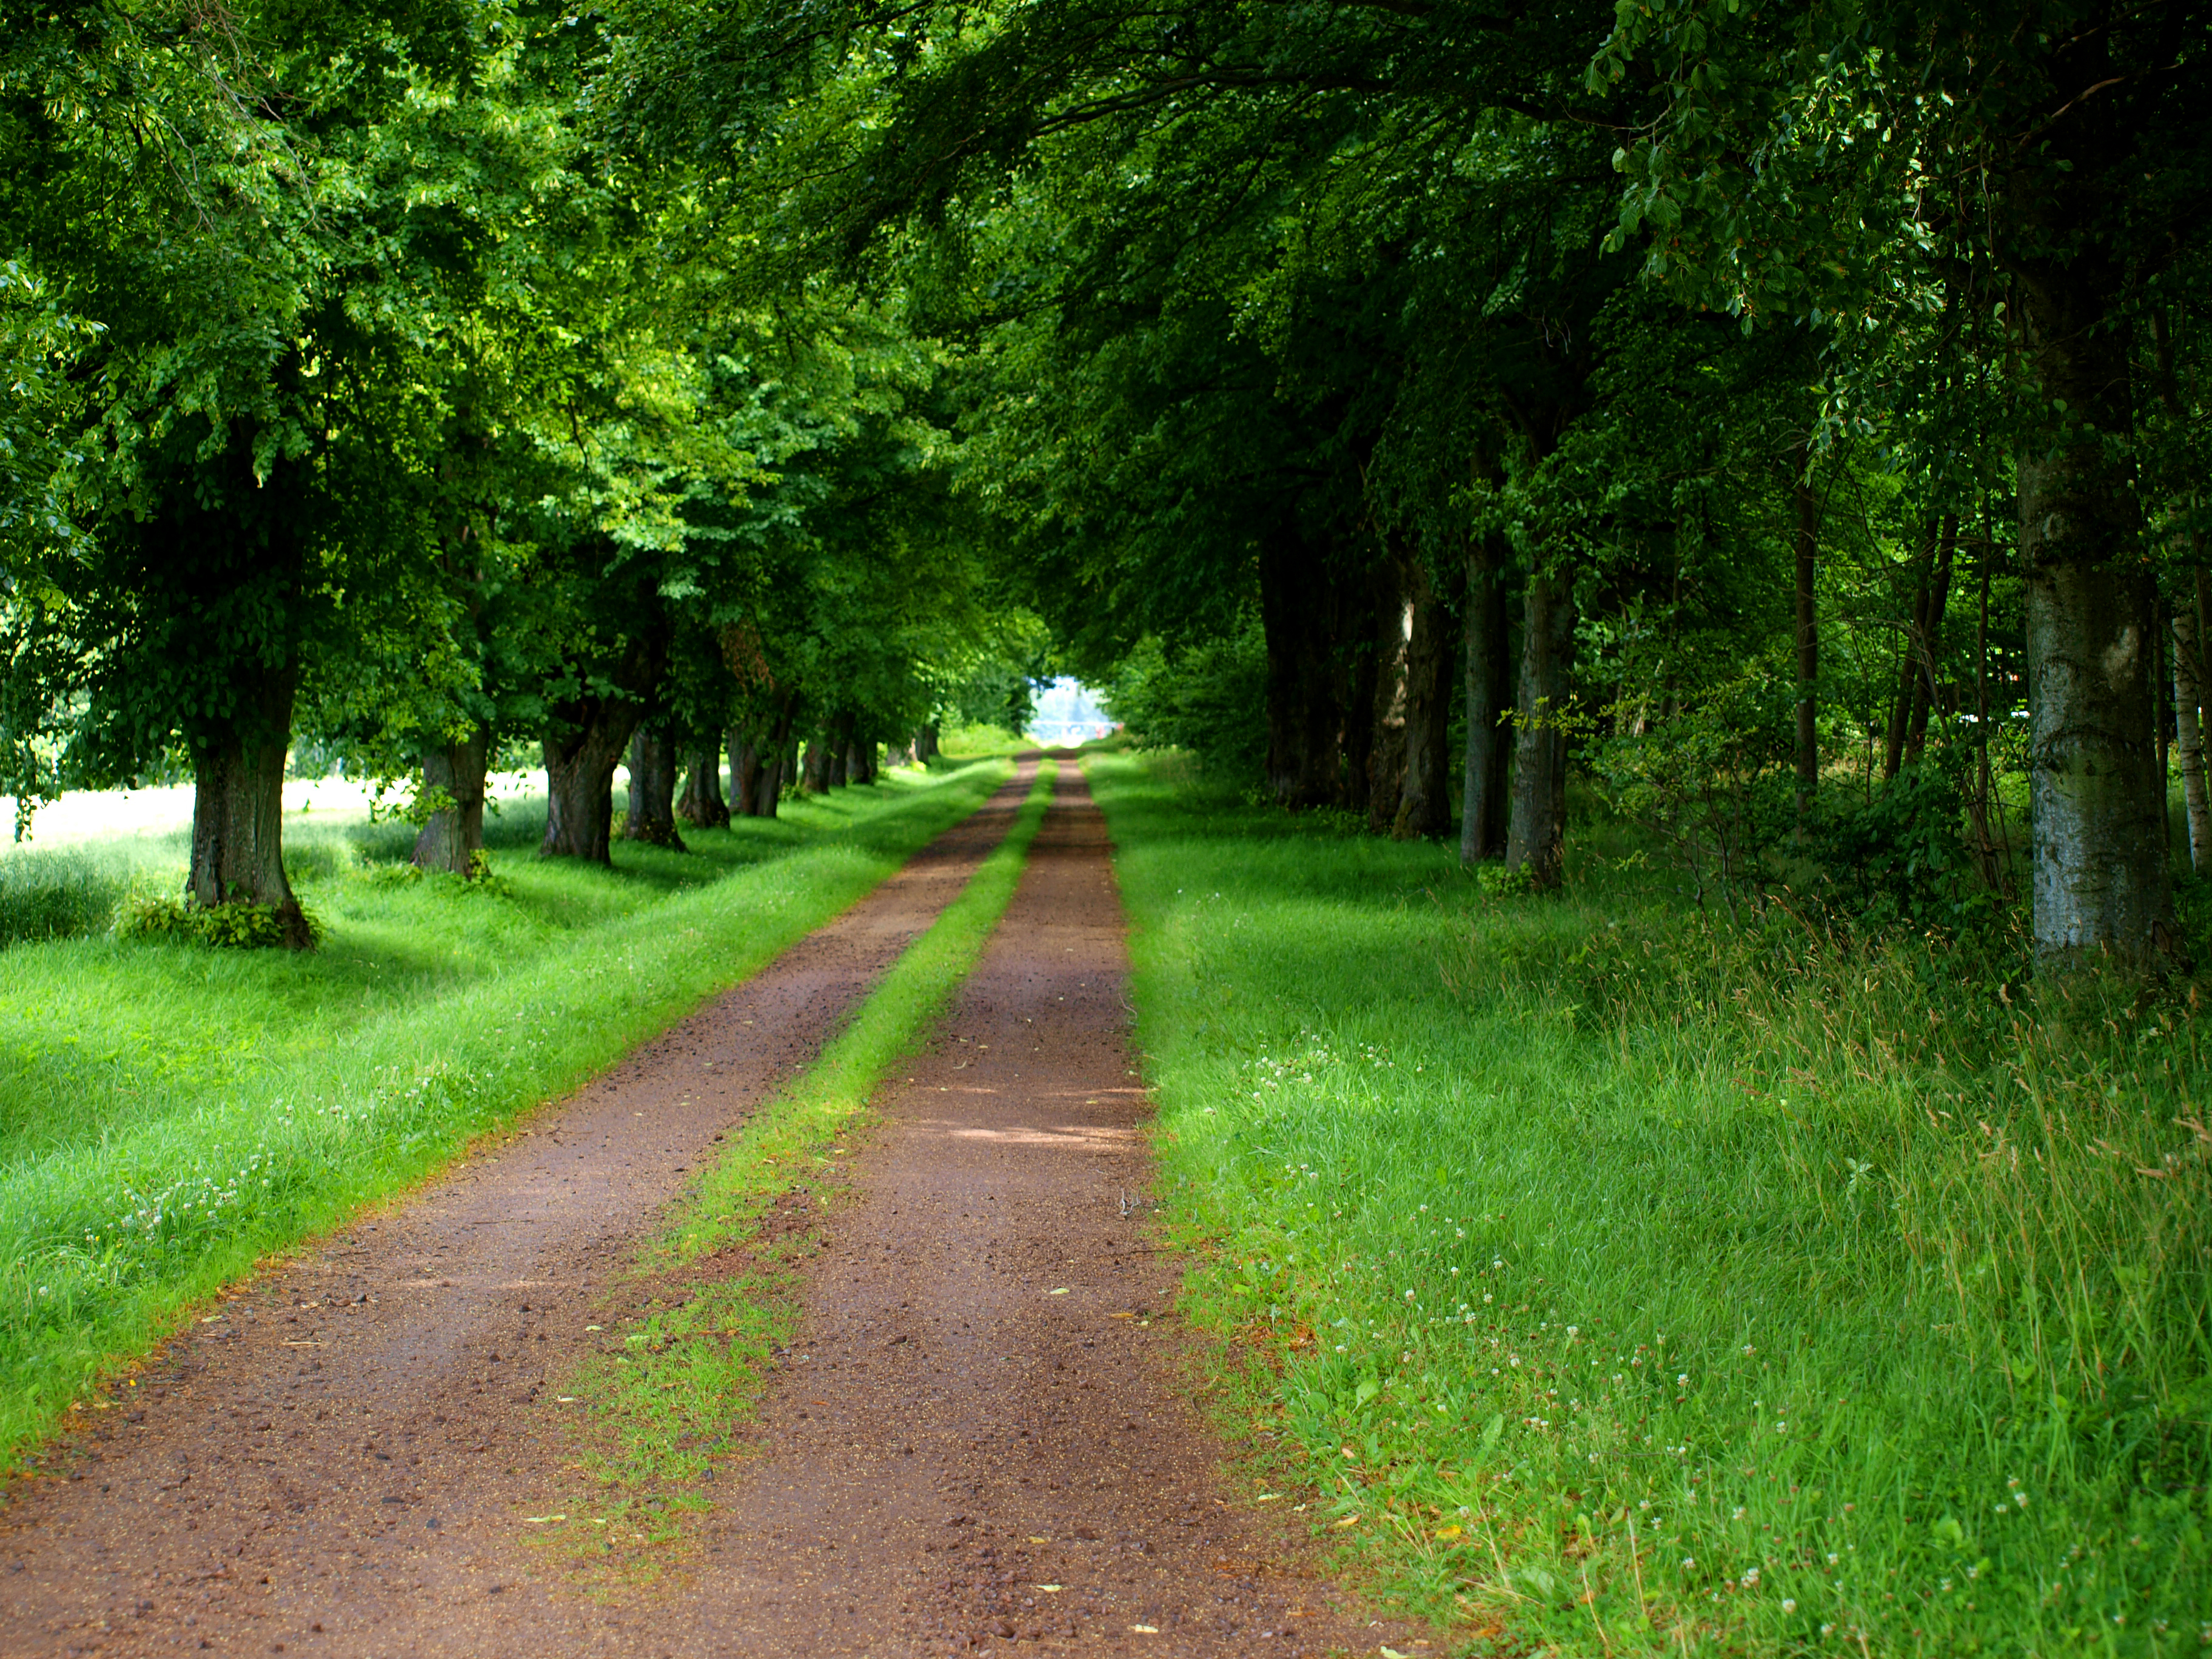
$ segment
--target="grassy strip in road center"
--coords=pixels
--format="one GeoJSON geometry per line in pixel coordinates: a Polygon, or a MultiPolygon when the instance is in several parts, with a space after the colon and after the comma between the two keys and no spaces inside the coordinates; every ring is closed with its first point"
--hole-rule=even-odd
{"type": "Polygon", "coordinates": [[[411,871],[402,836],[386,861],[340,870],[307,889],[331,927],[316,953],[234,952],[90,938],[0,951],[0,1462],[44,1436],[118,1358],[143,1352],[198,1298],[438,1169],[470,1142],[565,1091],[856,902],[933,838],[970,814],[1009,774],[1003,761],[927,778],[912,773],[791,805],[782,817],[691,834],[693,854],[621,846],[615,869],[534,858],[528,845],[495,851],[493,883],[471,885],[411,871]],[[41,1090],[57,1100],[11,1136],[5,1109],[41,1090]]]}
{"type": "Polygon", "coordinates": [[[1045,760],[1012,829],[929,930],[906,951],[814,1066],[749,1121],[640,1255],[634,1279],[605,1313],[603,1351],[544,1397],[544,1410],[574,1417],[574,1467],[586,1484],[524,1518],[589,1586],[601,1589],[655,1581],[680,1559],[690,1522],[708,1510],[719,1458],[742,1449],[738,1437],[800,1313],[795,1263],[821,1246],[820,1229],[842,1179],[841,1137],[855,1123],[881,1080],[923,1040],[973,966],[1014,892],[1029,849],[1048,806],[1056,763],[1045,760]]]}

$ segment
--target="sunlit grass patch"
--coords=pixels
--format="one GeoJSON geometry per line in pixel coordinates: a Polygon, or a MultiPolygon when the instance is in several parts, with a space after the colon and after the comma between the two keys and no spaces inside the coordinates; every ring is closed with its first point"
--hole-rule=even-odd
{"type": "Polygon", "coordinates": [[[1778,913],[1733,924],[1669,912],[1656,879],[1588,868],[1565,900],[1487,897],[1443,850],[1345,836],[1162,781],[1144,760],[1092,763],[1135,927],[1136,997],[1178,1225],[1195,1251],[1188,1306],[1223,1333],[1231,1405],[1302,1480],[1297,1497],[1395,1597],[1513,1644],[1570,1652],[2163,1653],[2199,1644],[2212,1609],[2206,1490],[2212,1463],[2212,1149],[2196,1106],[2207,1084],[2192,998],[2090,981],[2039,994],[2010,975],[2017,960],[1916,935],[1853,945],[1778,913]]]}

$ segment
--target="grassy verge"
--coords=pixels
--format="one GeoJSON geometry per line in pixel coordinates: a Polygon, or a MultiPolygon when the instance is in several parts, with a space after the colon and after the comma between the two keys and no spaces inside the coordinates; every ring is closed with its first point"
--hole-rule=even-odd
{"type": "Polygon", "coordinates": [[[545,1407],[571,1424],[575,1483],[523,1522],[541,1529],[546,1548],[583,1582],[606,1589],[654,1581],[686,1557],[690,1523],[708,1510],[720,1459],[742,1449],[741,1436],[776,1352],[797,1322],[795,1261],[817,1249],[842,1176],[840,1138],[855,1123],[880,1079],[921,1042],[970,969],[1012,895],[1048,801],[1054,764],[1046,761],[1006,842],[985,860],[959,896],[906,951],[811,1069],[750,1121],[640,1254],[631,1279],[607,1307],[604,1351],[550,1394],[545,1407]]]}
{"type": "Polygon", "coordinates": [[[930,838],[968,814],[1008,773],[996,762],[928,779],[917,775],[793,805],[781,819],[690,833],[691,854],[623,847],[613,871],[535,860],[530,815],[510,810],[500,823],[489,884],[417,875],[404,865],[404,828],[359,825],[298,842],[304,896],[330,929],[325,947],[308,957],[90,938],[0,951],[0,1455],[12,1465],[106,1363],[143,1349],[196,1297],[440,1165],[470,1139],[564,1091],[860,897],[930,838]]]}
{"type": "Polygon", "coordinates": [[[2045,992],[1991,976],[1974,954],[1922,936],[1869,945],[1821,935],[1781,913],[1729,925],[1671,910],[1651,877],[1589,859],[1565,900],[1485,897],[1442,848],[1394,845],[1240,806],[1154,761],[1091,761],[1133,921],[1141,1032],[1162,1103],[1162,1153],[1191,1239],[1211,1241],[1188,1279],[1189,1310],[1224,1334],[1237,1408],[1280,1449],[1264,1474],[1302,1484],[1313,1514],[1392,1596],[1452,1624],[1467,1652],[1837,1654],[2169,1654],[2211,1645],[2212,1144],[2197,1107],[2209,1081],[2194,993],[2083,981],[2045,992]]]}

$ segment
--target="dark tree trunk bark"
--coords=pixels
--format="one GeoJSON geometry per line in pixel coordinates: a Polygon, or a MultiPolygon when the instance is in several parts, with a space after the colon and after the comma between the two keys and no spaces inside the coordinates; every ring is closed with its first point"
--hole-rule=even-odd
{"type": "Polygon", "coordinates": [[[767,736],[768,752],[763,756],[763,768],[758,785],[757,816],[775,817],[781,793],[798,776],[793,732],[800,706],[796,697],[787,699],[779,707],[773,729],[767,736]]]}
{"type": "Polygon", "coordinates": [[[1391,832],[1395,840],[1411,840],[1448,835],[1450,826],[1449,731],[1453,664],[1450,620],[1444,596],[1437,592],[1423,562],[1415,557],[1406,561],[1404,586],[1412,614],[1406,653],[1405,768],[1401,791],[1391,832]]]}
{"type": "Polygon", "coordinates": [[[848,787],[848,760],[851,745],[852,718],[848,715],[841,715],[832,720],[826,734],[825,775],[828,787],[841,788],[848,787]]]}
{"type": "Polygon", "coordinates": [[[657,724],[639,726],[629,748],[630,787],[623,838],[681,851],[686,850],[677,826],[673,808],[677,767],[675,745],[665,728],[657,724]]]}
{"type": "Polygon", "coordinates": [[[1811,817],[1819,786],[1820,762],[1817,731],[1817,687],[1819,667],[1816,597],[1819,504],[1807,473],[1811,460],[1809,451],[1802,452],[1794,488],[1796,512],[1796,599],[1795,614],[1798,689],[1796,709],[1796,814],[1801,821],[1811,817]]]}
{"type": "Polygon", "coordinates": [[[1325,548],[1316,548],[1291,524],[1273,529],[1262,541],[1259,562],[1262,623],[1267,648],[1268,786],[1278,800],[1289,809],[1341,805],[1351,793],[1344,775],[1348,720],[1349,656],[1369,625],[1364,581],[1347,580],[1334,568],[1325,548]]]}
{"type": "Polygon", "coordinates": [[[872,738],[855,737],[848,749],[847,761],[848,775],[852,784],[867,786],[877,782],[876,745],[872,738]]]}
{"type": "Polygon", "coordinates": [[[1461,859],[1464,864],[1504,856],[1509,817],[1507,783],[1513,745],[1509,605],[1504,583],[1509,553],[1498,542],[1479,539],[1470,544],[1463,638],[1463,689],[1467,744],[1463,759],[1461,859]]]}
{"type": "Polygon", "coordinates": [[[1533,576],[1527,594],[1506,862],[1510,868],[1526,871],[1537,891],[1556,889],[1563,877],[1567,744],[1564,722],[1571,686],[1576,616],[1571,583],[1564,574],[1533,576]]]}
{"type": "MultiPolygon", "coordinates": [[[[1379,562],[1362,589],[1356,631],[1347,635],[1340,677],[1343,687],[1341,805],[1352,812],[1370,815],[1377,776],[1386,780],[1394,801],[1402,750],[1389,725],[1394,676],[1385,613],[1396,614],[1401,608],[1389,596],[1395,568],[1387,560],[1379,562]]],[[[1370,828],[1379,833],[1388,829],[1388,816],[1378,824],[1370,818],[1370,828]]]]}
{"type": "Polygon", "coordinates": [[[808,793],[823,793],[830,788],[830,741],[826,734],[817,734],[806,745],[802,773],[803,787],[808,793]]]}
{"type": "Polygon", "coordinates": [[[1509,617],[1504,582],[1507,550],[1494,543],[1479,540],[1470,544],[1463,636],[1463,684],[1467,731],[1463,774],[1461,860],[1469,863],[1503,856],[1506,846],[1508,769],[1511,754],[1509,617]]]}
{"type": "Polygon", "coordinates": [[[1894,778],[1902,764],[1920,671],[1918,659],[1919,644],[1926,627],[1929,598],[1928,569],[1932,565],[1940,535],[1940,521],[1932,519],[1929,523],[1926,551],[1915,573],[1911,617],[1903,640],[1898,670],[1896,692],[1885,735],[1883,769],[1884,781],[1894,778]]]}
{"type": "Polygon", "coordinates": [[[186,889],[191,902],[204,909],[235,902],[273,907],[287,948],[308,949],[315,942],[283,866],[282,793],[296,682],[295,670],[289,665],[279,671],[258,672],[237,716],[220,727],[191,740],[195,780],[191,860],[186,889]]]}
{"type": "Polygon", "coordinates": [[[784,777],[785,760],[781,753],[769,756],[761,768],[755,786],[754,816],[770,818],[776,817],[784,777]]]}
{"type": "Polygon", "coordinates": [[[759,808],[760,783],[769,757],[761,743],[733,727],[728,735],[730,747],[734,811],[746,817],[767,816],[759,808]]]}
{"type": "Polygon", "coordinates": [[[475,857],[482,849],[485,795],[485,779],[489,746],[489,728],[478,725],[464,742],[426,753],[422,759],[425,790],[441,790],[454,804],[429,815],[418,835],[410,861],[417,867],[471,876],[475,857]]]}
{"type": "Polygon", "coordinates": [[[926,765],[940,756],[939,727],[933,721],[920,726],[915,735],[914,751],[918,764],[926,765]]]}
{"type": "Polygon", "coordinates": [[[1940,693],[1940,668],[1943,631],[1954,568],[1958,531],[1957,515],[1947,513],[1942,520],[1934,568],[1929,578],[1914,657],[1917,671],[1914,679],[1911,717],[1905,744],[1905,757],[1917,765],[1924,751],[1927,727],[1940,693]]]}
{"type": "Polygon", "coordinates": [[[727,828],[732,814],[723,794],[721,756],[719,744],[708,738],[692,746],[687,758],[684,788],[676,805],[676,816],[684,822],[700,827],[727,828]]]}
{"type": "Polygon", "coordinates": [[[626,698],[586,698],[556,710],[562,723],[545,737],[544,747],[549,787],[547,824],[539,856],[574,858],[611,865],[612,775],[638,723],[638,705],[626,698]]]}
{"type": "Polygon", "coordinates": [[[1396,820],[1405,776],[1407,641],[1411,625],[1402,562],[1394,556],[1379,562],[1373,574],[1374,645],[1363,677],[1370,714],[1364,793],[1369,831],[1379,835],[1389,834],[1396,820]]]}

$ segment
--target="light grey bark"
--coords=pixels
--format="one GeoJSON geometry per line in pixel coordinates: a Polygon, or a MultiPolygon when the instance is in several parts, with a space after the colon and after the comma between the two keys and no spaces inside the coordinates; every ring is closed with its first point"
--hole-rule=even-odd
{"type": "MultiPolygon", "coordinates": [[[[2201,873],[2212,867],[2212,801],[2208,801],[2201,715],[2203,692],[2201,647],[2196,594],[2176,604],[2173,612],[2173,673],[2178,757],[2186,804],[2191,867],[2201,873]]],[[[2206,579],[2202,570],[2193,574],[2199,587],[2206,579]]]]}
{"type": "MultiPolygon", "coordinates": [[[[2079,100],[2066,119],[2048,124],[2042,143],[2012,150],[1996,226],[2012,277],[2009,313],[2035,392],[2015,454],[2021,562],[2027,579],[2027,632],[2034,703],[2029,757],[2034,852],[2033,923],[2039,963],[2052,969],[2106,958],[2144,969],[2161,966],[2173,955],[2163,778],[2156,766],[2158,691],[2151,678],[2154,599],[2134,474],[2133,330],[2112,315],[2118,297],[2130,290],[2125,251],[2105,234],[2114,198],[2138,165],[2125,88],[2079,100]]],[[[2111,88],[2129,78],[2114,70],[2109,29],[2085,28],[2051,49],[2074,85],[2111,88]]]]}

